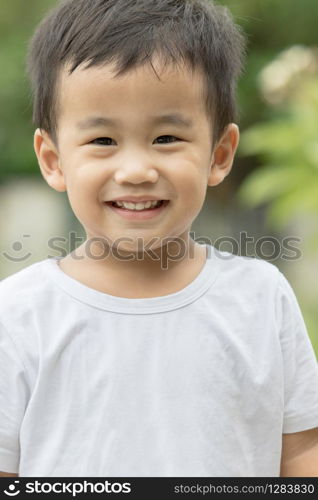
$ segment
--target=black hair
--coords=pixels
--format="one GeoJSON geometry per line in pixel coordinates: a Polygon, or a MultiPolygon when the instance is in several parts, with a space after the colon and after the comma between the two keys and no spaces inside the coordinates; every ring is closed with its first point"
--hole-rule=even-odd
{"type": "Polygon", "coordinates": [[[165,64],[178,64],[183,62],[193,69],[200,68],[204,77],[207,110],[213,121],[214,141],[220,138],[225,126],[237,119],[236,90],[237,80],[242,71],[245,51],[245,38],[240,27],[235,24],[228,9],[209,0],[62,0],[56,7],[49,11],[36,30],[30,42],[27,59],[27,72],[31,82],[33,102],[33,124],[48,133],[57,144],[58,104],[58,78],[62,69],[70,63],[70,73],[83,63],[90,67],[115,62],[118,76],[139,65],[147,63],[151,64],[155,55],[160,55],[165,64]]]}

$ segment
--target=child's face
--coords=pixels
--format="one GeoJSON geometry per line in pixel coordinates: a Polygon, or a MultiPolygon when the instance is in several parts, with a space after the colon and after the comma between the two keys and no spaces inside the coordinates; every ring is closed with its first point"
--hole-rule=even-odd
{"type": "Polygon", "coordinates": [[[78,69],[70,76],[64,71],[61,76],[59,87],[60,93],[58,127],[59,150],[55,149],[47,134],[42,135],[38,129],[35,135],[35,148],[43,175],[51,186],[59,191],[66,191],[74,213],[85,229],[88,238],[103,237],[123,250],[132,250],[136,248],[136,238],[142,238],[143,246],[153,241],[152,249],[162,246],[162,239],[186,236],[203,205],[208,185],[218,185],[230,171],[238,140],[238,127],[232,123],[217,147],[212,152],[212,135],[211,118],[207,115],[203,93],[203,79],[200,73],[193,74],[188,70],[169,67],[162,71],[159,64],[155,65],[160,81],[149,66],[137,68],[120,77],[115,78],[110,65],[86,69],[78,69]],[[131,196],[169,201],[168,205],[153,213],[151,218],[125,218],[119,210],[114,210],[107,202],[116,199],[125,200],[131,196]]]}

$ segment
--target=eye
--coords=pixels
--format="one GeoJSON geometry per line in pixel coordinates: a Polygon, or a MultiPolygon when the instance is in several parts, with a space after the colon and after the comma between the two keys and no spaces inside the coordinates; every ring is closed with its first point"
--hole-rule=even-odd
{"type": "MultiPolygon", "coordinates": [[[[116,144],[114,140],[109,137],[101,137],[95,139],[88,144],[90,144],[104,146],[111,146],[116,144]]],[[[159,136],[155,141],[156,141],[160,144],[168,144],[180,141],[180,139],[174,136],[170,135],[159,136]]]]}
{"type": "Polygon", "coordinates": [[[115,142],[109,137],[101,137],[96,139],[95,139],[89,143],[91,144],[105,146],[110,146],[115,145],[111,143],[112,141],[115,142]]]}
{"type": "Polygon", "coordinates": [[[164,135],[159,137],[155,140],[160,144],[167,144],[180,141],[180,139],[174,136],[170,135],[164,135]]]}

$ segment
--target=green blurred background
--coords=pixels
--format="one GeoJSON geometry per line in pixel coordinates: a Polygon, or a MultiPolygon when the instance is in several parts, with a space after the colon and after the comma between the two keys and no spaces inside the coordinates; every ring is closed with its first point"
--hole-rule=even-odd
{"type": "MultiPolygon", "coordinates": [[[[318,235],[317,217],[318,213],[318,47],[317,33],[318,1],[314,0],[230,0],[218,2],[229,7],[237,23],[243,27],[248,39],[248,54],[245,72],[239,83],[238,94],[240,113],[241,142],[232,172],[218,188],[209,188],[204,209],[193,225],[193,235],[196,239],[207,238],[219,248],[241,254],[267,259],[278,267],[288,278],[298,298],[313,345],[318,355],[318,309],[317,305],[318,235]],[[254,240],[248,247],[232,243],[239,242],[242,232],[254,240]],[[283,251],[287,238],[294,238],[293,246],[297,248],[298,253],[283,251]]],[[[35,27],[47,10],[56,4],[56,0],[14,0],[0,4],[0,107],[1,111],[0,132],[0,230],[0,278],[5,277],[32,263],[56,254],[47,243],[52,236],[61,237],[60,247],[66,254],[81,242],[74,237],[84,238],[84,232],[70,210],[66,194],[53,192],[41,177],[33,149],[33,131],[30,92],[24,70],[27,45],[35,27]]]]}

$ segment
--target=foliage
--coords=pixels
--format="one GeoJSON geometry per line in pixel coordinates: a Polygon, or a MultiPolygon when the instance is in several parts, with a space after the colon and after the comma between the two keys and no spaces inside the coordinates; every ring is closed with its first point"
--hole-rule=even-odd
{"type": "Polygon", "coordinates": [[[259,156],[263,166],[254,170],[243,182],[238,193],[239,200],[246,206],[252,207],[264,203],[268,203],[267,214],[268,223],[275,229],[280,229],[293,219],[296,214],[318,214],[318,141],[316,127],[318,120],[318,72],[312,65],[309,70],[302,70],[300,75],[295,74],[272,93],[272,98],[279,91],[277,114],[276,118],[253,125],[242,134],[240,150],[243,155],[250,155],[259,156]]]}
{"type": "Polygon", "coordinates": [[[34,155],[32,144],[33,129],[30,91],[25,74],[25,58],[28,40],[31,36],[34,25],[39,21],[47,8],[55,3],[51,0],[31,0],[27,2],[23,0],[14,0],[10,2],[2,2],[0,9],[0,63],[1,67],[0,78],[0,107],[1,111],[0,134],[0,182],[9,176],[34,174],[38,171],[34,155]]]}

